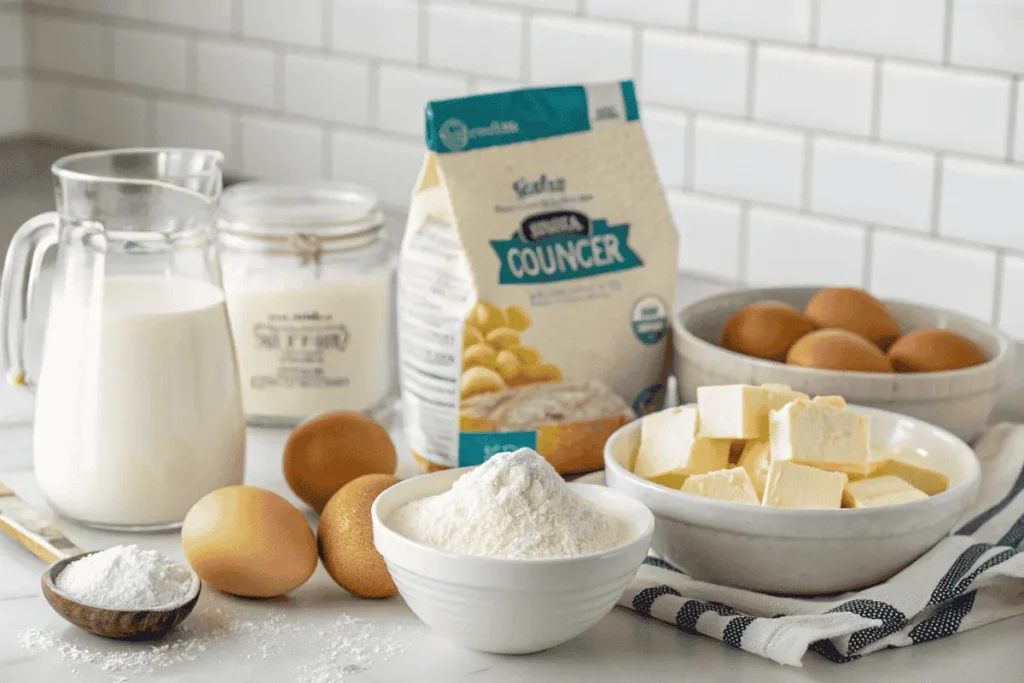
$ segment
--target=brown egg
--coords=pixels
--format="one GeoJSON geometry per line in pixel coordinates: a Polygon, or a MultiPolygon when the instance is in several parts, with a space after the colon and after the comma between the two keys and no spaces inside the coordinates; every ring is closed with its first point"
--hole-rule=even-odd
{"type": "Polygon", "coordinates": [[[879,348],[867,340],[846,330],[836,329],[826,329],[813,332],[801,338],[788,352],[786,362],[792,365],[822,369],[868,372],[892,372],[892,366],[879,348]]]}
{"type": "Polygon", "coordinates": [[[887,348],[900,334],[899,326],[883,303],[862,289],[854,288],[827,288],[819,291],[810,301],[804,309],[804,315],[822,329],[831,328],[847,330],[867,339],[883,349],[887,348]]]}
{"type": "Polygon", "coordinates": [[[188,512],[181,530],[182,546],[188,562],[204,582],[218,590],[240,596],[263,598],[283,595],[303,585],[317,568],[317,541],[303,513],[278,494],[252,486],[230,486],[213,491],[202,498],[188,512]]]}
{"type": "Polygon", "coordinates": [[[394,445],[387,432],[382,426],[360,413],[352,412],[337,412],[322,415],[300,425],[291,433],[284,448],[283,465],[285,478],[293,492],[317,512],[321,512],[331,496],[347,483],[360,476],[373,473],[394,474],[397,462],[397,455],[394,445]]]}
{"type": "Polygon", "coordinates": [[[354,596],[369,598],[388,598],[398,593],[383,558],[374,547],[372,528],[371,507],[378,494],[399,481],[393,476],[382,474],[363,475],[347,484],[330,499],[321,516],[317,532],[318,548],[324,566],[332,578],[343,588],[354,596]]]}
{"type": "Polygon", "coordinates": [[[898,339],[890,348],[887,355],[893,366],[897,372],[930,372],[961,369],[986,362],[987,358],[975,344],[958,333],[943,329],[917,329],[898,339]]]}
{"type": "Polygon", "coordinates": [[[783,361],[789,348],[799,339],[816,328],[815,324],[805,317],[796,309],[788,305],[773,301],[754,303],[739,310],[727,321],[723,329],[721,345],[727,349],[748,355],[771,360],[783,361]]]}

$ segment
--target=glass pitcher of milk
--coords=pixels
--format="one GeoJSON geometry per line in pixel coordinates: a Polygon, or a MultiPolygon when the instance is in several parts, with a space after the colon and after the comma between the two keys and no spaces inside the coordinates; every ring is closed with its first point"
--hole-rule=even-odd
{"type": "Polygon", "coordinates": [[[177,528],[194,502],[213,489],[243,482],[245,431],[237,367],[212,239],[216,208],[222,188],[222,156],[219,152],[182,149],[129,149],[75,154],[53,164],[57,210],[28,220],[16,233],[8,251],[0,287],[0,316],[8,332],[0,337],[0,357],[10,382],[36,391],[34,466],[40,488],[59,515],[99,528],[132,530],[177,528]],[[56,245],[57,256],[39,378],[28,377],[25,368],[25,329],[30,299],[47,249],[56,245]]]}

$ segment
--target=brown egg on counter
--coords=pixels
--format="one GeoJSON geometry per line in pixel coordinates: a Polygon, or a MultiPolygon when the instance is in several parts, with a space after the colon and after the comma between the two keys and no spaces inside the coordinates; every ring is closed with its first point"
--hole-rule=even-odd
{"type": "Polygon", "coordinates": [[[899,326],[883,303],[862,289],[854,288],[824,288],[814,295],[805,308],[803,314],[819,328],[833,328],[846,330],[854,333],[872,342],[884,350],[900,335],[899,326]]]}
{"type": "Polygon", "coordinates": [[[748,355],[771,360],[784,361],[787,352],[796,341],[816,328],[815,324],[804,316],[796,309],[781,302],[765,301],[748,305],[732,315],[723,327],[721,345],[727,349],[748,355]]]}
{"type": "Polygon", "coordinates": [[[383,558],[374,546],[372,528],[371,507],[378,494],[399,481],[394,476],[383,474],[368,474],[360,477],[343,486],[329,501],[322,513],[317,532],[319,554],[328,573],[339,585],[354,596],[368,598],[387,598],[397,594],[397,589],[388,571],[383,558]]]}
{"type": "Polygon", "coordinates": [[[367,474],[394,474],[397,463],[396,449],[386,430],[373,420],[358,412],[337,412],[321,415],[296,427],[286,442],[283,459],[284,476],[289,486],[296,495],[320,514],[328,501],[341,487],[360,476],[367,474]]]}
{"type": "Polygon", "coordinates": [[[896,372],[933,372],[960,369],[987,362],[986,355],[972,342],[958,333],[945,329],[917,329],[896,340],[890,348],[887,355],[896,372]]]}
{"type": "Polygon", "coordinates": [[[202,580],[217,590],[240,596],[262,598],[278,596],[290,592],[306,582],[316,569],[317,555],[316,539],[302,512],[278,494],[252,486],[230,486],[213,491],[202,498],[189,510],[181,529],[182,546],[188,562],[202,580]]]}
{"type": "Polygon", "coordinates": [[[810,333],[796,342],[788,352],[786,360],[788,364],[812,368],[836,370],[868,372],[893,372],[892,366],[885,355],[877,346],[862,337],[842,329],[824,329],[810,333]]]}

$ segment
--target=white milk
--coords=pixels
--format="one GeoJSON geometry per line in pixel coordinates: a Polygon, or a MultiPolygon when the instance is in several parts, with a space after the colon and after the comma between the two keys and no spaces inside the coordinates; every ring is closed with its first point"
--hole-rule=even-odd
{"type": "Polygon", "coordinates": [[[338,281],[286,282],[266,281],[262,288],[228,289],[227,302],[240,370],[244,409],[249,416],[270,416],[298,421],[320,413],[337,410],[366,411],[378,407],[393,389],[393,359],[395,351],[392,328],[390,272],[382,270],[338,281]]]}
{"type": "Polygon", "coordinates": [[[62,514],[91,524],[136,526],[180,523],[193,503],[213,489],[242,482],[245,444],[244,422],[223,294],[211,285],[181,278],[106,278],[101,310],[98,295],[91,310],[84,294],[55,293],[50,312],[37,400],[34,441],[36,478],[49,501],[62,514]]]}

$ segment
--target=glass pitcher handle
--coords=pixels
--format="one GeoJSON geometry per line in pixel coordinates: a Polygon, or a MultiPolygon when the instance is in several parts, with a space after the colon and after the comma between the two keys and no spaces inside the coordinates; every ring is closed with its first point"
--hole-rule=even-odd
{"type": "Polygon", "coordinates": [[[34,381],[27,377],[25,365],[25,329],[28,317],[30,299],[46,251],[58,243],[58,213],[48,212],[30,219],[17,230],[9,246],[0,283],[0,324],[6,329],[0,336],[0,357],[8,382],[14,385],[29,388],[34,387],[34,381]]]}

